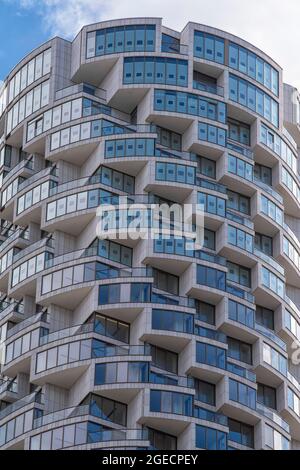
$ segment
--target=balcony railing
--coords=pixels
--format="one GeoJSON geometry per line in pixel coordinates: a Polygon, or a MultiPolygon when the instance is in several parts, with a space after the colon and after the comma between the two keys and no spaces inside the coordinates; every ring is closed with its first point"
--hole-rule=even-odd
{"type": "Polygon", "coordinates": [[[0,320],[1,320],[14,311],[22,315],[24,314],[24,306],[22,303],[14,301],[9,302],[5,301],[1,303],[0,316],[0,320]]]}
{"type": "Polygon", "coordinates": [[[21,183],[20,183],[18,187],[18,191],[21,191],[28,186],[41,179],[45,177],[50,175],[53,176],[57,176],[56,171],[56,167],[48,167],[44,169],[33,175],[29,178],[28,178],[21,183]]]}
{"type": "Polygon", "coordinates": [[[154,303],[165,305],[172,305],[181,306],[187,308],[195,308],[195,300],[187,297],[179,296],[165,292],[163,292],[157,289],[153,288],[152,290],[151,297],[151,302],[154,303]]]}
{"type": "Polygon", "coordinates": [[[255,325],[255,330],[257,331],[266,337],[270,339],[279,346],[282,350],[286,352],[287,351],[287,347],[285,342],[277,335],[273,332],[265,327],[257,323],[255,325]]]}
{"type": "Polygon", "coordinates": [[[192,377],[180,376],[173,374],[169,374],[165,372],[164,373],[156,372],[152,370],[149,375],[149,383],[160,385],[167,385],[188,388],[194,388],[194,381],[192,377]]]}
{"type": "Polygon", "coordinates": [[[148,441],[148,429],[127,429],[125,430],[106,430],[91,432],[87,432],[87,442],[91,444],[91,443],[95,443],[113,441],[148,441]]]}
{"type": "Polygon", "coordinates": [[[1,378],[0,385],[0,395],[5,392],[15,393],[15,395],[18,391],[18,385],[16,380],[8,379],[2,380],[1,378]]]}
{"type": "Polygon", "coordinates": [[[293,231],[289,226],[289,225],[284,222],[283,226],[285,230],[293,240],[298,247],[300,248],[300,241],[296,235],[293,231]]]}
{"type": "Polygon", "coordinates": [[[34,429],[60,421],[87,415],[91,414],[90,411],[90,405],[83,405],[81,406],[77,406],[63,409],[52,412],[39,417],[34,419],[33,426],[34,429]]]}
{"type": "Polygon", "coordinates": [[[261,251],[256,248],[254,248],[254,254],[260,259],[261,259],[271,266],[276,270],[282,275],[286,274],[285,273],[284,268],[272,257],[261,251]]]}
{"type": "Polygon", "coordinates": [[[257,186],[265,191],[276,199],[280,204],[283,204],[283,199],[281,195],[270,186],[266,184],[254,177],[254,182],[257,186]]]}
{"type": "Polygon", "coordinates": [[[271,420],[278,425],[288,433],[290,432],[289,424],[284,420],[275,412],[269,408],[268,408],[260,403],[257,402],[256,406],[256,410],[262,415],[266,417],[271,420]]]}
{"type": "Polygon", "coordinates": [[[194,252],[194,254],[195,258],[200,260],[209,262],[220,265],[221,266],[226,266],[227,262],[226,258],[222,257],[222,256],[211,253],[202,250],[198,250],[194,252]]]}
{"type": "Polygon", "coordinates": [[[196,186],[214,191],[219,192],[223,194],[227,194],[227,187],[219,183],[214,182],[209,180],[204,179],[197,176],[196,179],[196,186]]]}
{"type": "Polygon", "coordinates": [[[189,46],[184,44],[170,44],[169,42],[163,41],[161,43],[161,48],[162,52],[178,54],[185,55],[189,54],[188,53],[189,46]]]}
{"type": "Polygon", "coordinates": [[[26,406],[30,404],[35,403],[41,404],[43,399],[43,395],[42,395],[38,392],[34,392],[25,397],[7,406],[7,407],[0,411],[0,421],[11,414],[26,406]]]}
{"type": "Polygon", "coordinates": [[[55,95],[55,99],[56,101],[63,98],[79,93],[85,93],[99,98],[105,101],[106,101],[106,90],[99,88],[93,86],[88,84],[82,83],[78,84],[75,84],[56,91],[55,95]]]}
{"type": "Polygon", "coordinates": [[[193,88],[199,90],[199,91],[203,91],[208,93],[215,94],[222,97],[224,96],[224,89],[222,86],[214,85],[216,84],[211,84],[200,82],[196,80],[193,80],[193,88]]]}
{"type": "Polygon", "coordinates": [[[38,250],[45,247],[52,247],[53,243],[52,238],[48,237],[49,238],[44,238],[30,245],[26,248],[20,251],[13,256],[13,263],[15,263],[25,256],[38,250]]]}
{"type": "Polygon", "coordinates": [[[195,334],[201,337],[207,338],[209,339],[227,344],[227,338],[226,334],[223,333],[212,329],[203,327],[198,325],[195,325],[195,334]]]}
{"type": "Polygon", "coordinates": [[[227,416],[223,415],[223,414],[212,411],[202,408],[196,406],[194,409],[194,417],[198,419],[207,421],[226,426],[228,425],[228,420],[227,416]]]}
{"type": "Polygon", "coordinates": [[[245,226],[253,230],[254,226],[253,222],[249,219],[245,217],[239,215],[229,210],[227,210],[226,213],[226,217],[227,219],[237,223],[245,226]]]}
{"type": "Polygon", "coordinates": [[[30,239],[29,238],[29,231],[28,229],[24,229],[20,227],[15,230],[11,230],[9,233],[9,237],[2,241],[0,241],[1,252],[2,251],[3,251],[6,246],[12,243],[19,238],[26,240],[30,239]]]}
{"type": "Polygon", "coordinates": [[[227,362],[227,371],[246,379],[250,381],[255,383],[256,381],[256,374],[253,372],[243,367],[230,362],[227,362]]]}
{"type": "Polygon", "coordinates": [[[237,287],[227,282],[226,289],[226,290],[228,293],[245,300],[251,303],[254,303],[255,299],[254,295],[239,287],[237,287]]]}
{"type": "Polygon", "coordinates": [[[248,148],[244,147],[243,146],[231,141],[227,141],[227,147],[228,149],[236,152],[244,156],[249,159],[253,160],[253,151],[248,148]]]}
{"type": "Polygon", "coordinates": [[[6,338],[8,339],[10,338],[21,331],[24,330],[30,326],[40,321],[47,323],[49,322],[49,318],[47,316],[46,312],[41,311],[41,312],[36,313],[28,318],[25,319],[8,330],[6,338]]]}

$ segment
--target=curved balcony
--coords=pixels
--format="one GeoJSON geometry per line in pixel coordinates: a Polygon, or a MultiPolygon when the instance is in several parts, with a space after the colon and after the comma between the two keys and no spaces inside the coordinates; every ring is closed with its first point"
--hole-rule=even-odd
{"type": "Polygon", "coordinates": [[[41,272],[45,270],[47,260],[53,256],[53,249],[47,245],[47,239],[38,242],[33,252],[32,252],[31,247],[28,247],[28,253],[24,257],[25,259],[19,258],[12,266],[10,277],[10,284],[8,288],[9,295],[19,298],[23,297],[25,295],[34,295],[36,292],[36,285],[41,272]],[[30,255],[34,253],[34,257],[30,255]]]}
{"type": "MultiPolygon", "coordinates": [[[[108,429],[102,430],[99,425],[99,431],[89,431],[88,426],[94,423],[85,421],[77,423],[74,427],[79,437],[76,441],[65,440],[60,442],[54,442],[50,439],[50,443],[43,444],[43,433],[32,436],[30,442],[30,450],[54,450],[63,449],[78,450],[82,449],[117,448],[123,449],[130,448],[148,448],[150,444],[147,431],[143,429],[126,429],[122,430],[108,429]]],[[[51,435],[54,431],[50,431],[51,435]]]]}
{"type": "Polygon", "coordinates": [[[256,265],[255,270],[255,285],[253,285],[253,292],[255,296],[256,303],[259,305],[268,305],[269,308],[273,308],[275,310],[282,302],[285,297],[285,278],[282,274],[277,272],[272,266],[267,266],[261,262],[256,265]]]}
{"type": "Polygon", "coordinates": [[[288,351],[290,356],[294,353],[293,346],[294,344],[299,342],[300,338],[300,318],[295,310],[290,307],[283,305],[281,311],[280,320],[280,332],[287,346],[288,351]]]}
{"type": "MultiPolygon", "coordinates": [[[[281,409],[281,414],[285,420],[289,423],[289,428],[287,427],[281,426],[282,428],[296,439],[298,438],[299,434],[299,423],[300,419],[298,402],[299,404],[299,388],[293,386],[290,381],[282,387],[281,395],[283,402],[281,409]]],[[[276,423],[280,420],[275,420],[276,423]]],[[[282,425],[279,422],[278,425],[282,425]]]]}
{"type": "Polygon", "coordinates": [[[24,445],[25,439],[29,432],[31,432],[33,428],[33,421],[35,416],[43,412],[43,404],[42,395],[39,393],[35,392],[19,400],[2,410],[1,425],[1,435],[0,446],[2,450],[7,449],[11,449],[20,450],[24,449],[24,445]]]}
{"type": "Polygon", "coordinates": [[[16,380],[14,379],[10,379],[6,377],[0,380],[0,399],[8,403],[16,401],[18,397],[18,384],[16,380]]]}
{"type": "Polygon", "coordinates": [[[169,391],[162,388],[158,389],[151,388],[149,391],[145,390],[143,397],[145,405],[139,422],[148,427],[153,428],[159,431],[166,432],[171,426],[174,427],[174,434],[178,436],[192,423],[196,421],[194,417],[194,405],[193,396],[189,390],[177,391],[169,390],[169,391]]]}
{"type": "Polygon", "coordinates": [[[283,419],[280,415],[269,408],[257,402],[256,406],[257,412],[269,420],[274,424],[278,426],[287,433],[290,433],[290,427],[288,422],[283,419]]]}
{"type": "Polygon", "coordinates": [[[296,286],[298,282],[300,274],[300,245],[295,236],[293,237],[287,231],[280,233],[279,242],[277,246],[277,250],[278,258],[284,267],[285,274],[287,283],[296,286]]]}
{"type": "MultiPolygon", "coordinates": [[[[295,176],[297,177],[297,147],[288,140],[283,138],[277,133],[271,129],[261,122],[258,130],[259,140],[256,144],[259,150],[261,162],[271,167],[278,163],[278,159],[287,164],[287,165],[295,176]]],[[[283,135],[285,136],[284,132],[286,128],[283,128],[283,135]]]]}
{"type": "Polygon", "coordinates": [[[162,159],[174,160],[174,163],[181,160],[184,162],[191,162],[195,161],[195,156],[189,152],[180,151],[161,146],[155,138],[132,137],[130,138],[106,138],[104,145],[104,163],[108,164],[112,167],[120,170],[129,172],[135,175],[151,160],[162,159]]]}
{"type": "Polygon", "coordinates": [[[22,302],[23,301],[18,302],[13,300],[2,300],[0,304],[0,320],[1,324],[3,324],[9,320],[16,322],[22,321],[24,317],[24,306],[22,302]]]}
{"type": "Polygon", "coordinates": [[[68,233],[78,235],[82,230],[95,216],[98,208],[101,204],[114,206],[122,202],[122,197],[126,203],[127,194],[120,190],[112,188],[113,192],[107,190],[107,186],[102,183],[99,176],[95,175],[94,177],[76,180],[60,185],[56,193],[56,187],[46,202],[43,215],[43,227],[49,231],[60,230],[64,231],[68,233]],[[58,197],[56,194],[64,193],[66,194],[58,197]]]}
{"type": "Polygon", "coordinates": [[[11,246],[17,246],[21,248],[26,247],[29,243],[29,229],[27,228],[18,227],[18,228],[10,230],[9,231],[7,238],[4,239],[0,245],[2,253],[11,246]]]}
{"type": "Polygon", "coordinates": [[[279,231],[283,229],[284,223],[284,215],[283,206],[278,203],[277,200],[273,201],[269,196],[267,198],[261,191],[257,191],[255,198],[256,204],[256,211],[253,218],[253,221],[255,225],[255,230],[259,232],[267,235],[272,237],[279,231]]]}
{"type": "Polygon", "coordinates": [[[48,331],[49,325],[46,318],[40,317],[38,321],[34,324],[28,324],[23,333],[23,330],[16,331],[15,335],[8,338],[5,344],[5,361],[2,367],[3,372],[10,376],[15,376],[18,372],[29,373],[30,371],[31,359],[32,351],[39,347],[41,336],[48,331]]]}
{"type": "Polygon", "coordinates": [[[147,241],[143,243],[143,250],[144,256],[142,260],[143,264],[148,264],[159,269],[167,269],[171,273],[177,275],[181,275],[191,264],[197,260],[206,262],[225,267],[226,265],[226,259],[221,256],[202,250],[195,249],[196,243],[194,239],[175,235],[168,238],[160,237],[154,240],[147,241]]]}
{"type": "Polygon", "coordinates": [[[254,232],[246,228],[244,229],[239,225],[226,220],[220,229],[218,235],[220,240],[217,247],[218,253],[224,257],[224,259],[236,264],[240,264],[251,269],[254,266],[256,261],[254,256],[254,232]]]}
{"type": "MultiPolygon", "coordinates": [[[[195,116],[201,119],[206,119],[214,123],[218,123],[225,124],[226,118],[226,106],[223,101],[214,99],[197,94],[187,93],[183,91],[178,92],[174,90],[155,89],[150,92],[151,96],[150,99],[153,100],[153,110],[147,119],[162,127],[166,127],[166,119],[169,127],[176,132],[184,133],[190,125],[194,122],[195,116]]],[[[221,140],[219,145],[225,145],[225,141],[221,140]]],[[[219,139],[222,139],[220,134],[219,139]]],[[[216,142],[218,145],[218,138],[216,142]]]]}
{"type": "Polygon", "coordinates": [[[1,189],[1,216],[6,219],[11,220],[13,219],[14,210],[14,203],[16,198],[16,194],[21,190],[23,184],[27,181],[31,181],[34,176],[33,169],[33,162],[30,160],[22,160],[6,177],[3,182],[1,189]]]}
{"type": "Polygon", "coordinates": [[[212,255],[207,255],[205,252],[205,259],[199,263],[194,263],[182,274],[184,285],[189,286],[185,294],[189,296],[215,305],[219,303],[224,296],[226,289],[226,279],[227,267],[223,264],[223,258],[212,255]]]}
{"type": "MultiPolygon", "coordinates": [[[[39,302],[46,306],[47,305],[54,302],[58,305],[64,306],[68,308],[76,306],[90,291],[94,287],[98,288],[99,284],[117,284],[119,278],[119,283],[125,283],[127,279],[129,283],[141,283],[145,282],[150,285],[153,281],[152,273],[150,268],[125,268],[118,266],[113,267],[98,261],[92,261],[88,258],[86,263],[71,262],[63,268],[51,268],[43,274],[40,280],[40,287],[38,290],[38,296],[39,302]]],[[[136,299],[132,303],[141,303],[137,308],[142,308],[144,301],[142,297],[140,302],[136,299]]],[[[95,306],[99,304],[97,300],[95,306]]],[[[126,301],[128,303],[129,297],[126,301]]]]}
{"type": "Polygon", "coordinates": [[[46,151],[47,158],[53,161],[59,160],[63,154],[63,159],[72,163],[75,158],[77,163],[82,165],[97,147],[101,141],[112,135],[121,135],[125,138],[129,138],[133,136],[150,137],[156,136],[156,127],[149,124],[129,125],[122,122],[113,122],[105,119],[105,114],[103,118],[96,119],[84,118],[80,120],[78,124],[74,124],[73,126],[65,127],[51,134],[47,140],[46,151]]]}
{"type": "Polygon", "coordinates": [[[168,158],[164,158],[157,161],[150,161],[147,166],[146,170],[147,172],[147,182],[144,187],[144,191],[153,193],[162,198],[169,200],[175,201],[182,204],[185,200],[192,192],[196,183],[196,162],[184,160],[180,162],[170,162],[168,158]],[[179,187],[181,191],[177,191],[179,187]]]}
{"type": "Polygon", "coordinates": [[[94,100],[91,99],[92,86],[82,84],[80,85],[74,85],[62,90],[56,92],[55,106],[48,107],[47,111],[37,117],[33,120],[28,122],[27,126],[26,145],[26,150],[30,152],[43,153],[45,145],[45,138],[50,130],[57,128],[62,124],[65,124],[82,118],[101,114],[115,118],[121,121],[126,125],[130,124],[130,117],[126,114],[112,108],[106,104],[103,96],[105,90],[94,89],[94,100]],[[71,95],[73,99],[64,99],[71,95]],[[102,99],[97,95],[102,94],[102,99]]]}
{"type": "Polygon", "coordinates": [[[299,200],[300,194],[299,178],[299,174],[294,175],[290,168],[288,168],[282,164],[280,164],[277,176],[275,183],[278,188],[282,194],[284,207],[286,212],[290,215],[294,217],[298,217],[300,206],[299,200]]]}
{"type": "Polygon", "coordinates": [[[20,149],[23,143],[23,132],[24,120],[35,114],[35,113],[49,104],[50,96],[50,79],[40,79],[38,83],[25,93],[22,94],[22,98],[15,101],[15,103],[7,113],[6,135],[6,139],[9,144],[20,149]],[[33,94],[35,95],[34,106],[33,105],[33,94]],[[27,101],[27,105],[25,109],[25,99],[27,101]]]}
{"type": "Polygon", "coordinates": [[[48,310],[40,310],[42,311],[38,311],[32,315],[25,318],[21,321],[8,329],[7,332],[6,336],[6,340],[10,339],[10,341],[12,341],[14,336],[18,335],[18,334],[21,330],[23,335],[24,334],[24,330],[26,330],[32,326],[39,322],[48,323],[49,323],[49,317],[47,311],[48,310]]]}
{"type": "Polygon", "coordinates": [[[193,340],[201,338],[210,339],[224,348],[227,341],[226,335],[220,331],[210,328],[205,327],[197,323],[197,316],[189,304],[184,310],[182,307],[175,305],[171,307],[157,304],[152,306],[152,309],[146,309],[139,318],[140,322],[144,322],[146,327],[141,333],[140,340],[149,342],[163,348],[167,348],[180,354],[188,344],[193,340]]]}
{"type": "Polygon", "coordinates": [[[50,189],[57,184],[57,177],[49,170],[45,173],[49,173],[42,178],[39,184],[33,184],[33,187],[29,189],[28,187],[24,188],[17,196],[15,203],[14,214],[14,220],[20,225],[29,225],[27,224],[33,221],[39,223],[41,215],[41,208],[43,201],[49,197],[50,193],[50,189]]]}
{"type": "MultiPolygon", "coordinates": [[[[104,365],[112,363],[114,359],[122,364],[130,364],[129,360],[134,364],[139,361],[147,367],[147,365],[151,359],[150,350],[147,346],[136,346],[130,345],[114,346],[99,340],[91,339],[72,340],[72,338],[66,338],[65,341],[61,341],[61,346],[50,346],[46,345],[38,350],[31,371],[35,383],[43,384],[48,382],[59,385],[63,382],[66,387],[73,385],[80,376],[91,367],[94,371],[95,363],[104,365]]],[[[116,379],[118,383],[124,383],[120,380],[116,379]]],[[[138,380],[139,384],[144,380],[138,380]]]]}
{"type": "Polygon", "coordinates": [[[257,405],[256,401],[257,399],[256,384],[247,380],[243,380],[239,377],[225,377],[220,386],[222,393],[222,397],[218,402],[218,409],[223,413],[230,418],[235,419],[254,426],[260,421],[260,416],[257,410],[257,405]]]}
{"type": "MultiPolygon", "coordinates": [[[[211,191],[208,188],[212,189],[212,185],[201,182],[202,187],[201,191],[198,191],[195,198],[196,202],[204,212],[204,222],[205,228],[210,230],[217,231],[222,225],[226,216],[227,195],[223,193],[211,191]]],[[[216,185],[215,188],[217,190],[220,188],[216,185]]],[[[191,200],[194,202],[194,199],[191,200]]]]}
{"type": "Polygon", "coordinates": [[[218,160],[226,150],[227,136],[227,127],[219,125],[215,125],[214,121],[207,120],[207,121],[202,119],[198,121],[193,120],[193,122],[184,135],[184,144],[187,149],[200,155],[204,155],[214,160],[218,160]]]}
{"type": "Polygon", "coordinates": [[[212,84],[204,83],[197,80],[193,80],[193,88],[196,90],[211,94],[221,96],[219,97],[224,97],[224,87],[212,84]]]}
{"type": "MultiPolygon", "coordinates": [[[[71,45],[56,37],[51,51],[52,73],[43,73],[43,55],[49,43],[19,65],[7,79],[8,107],[0,117],[0,175],[2,203],[0,226],[0,326],[2,366],[0,380],[0,448],[5,449],[172,449],[176,448],[227,449],[286,449],[300,442],[300,383],[293,363],[294,343],[300,342],[300,308],[297,301],[300,272],[300,241],[297,226],[300,193],[297,144],[278,118],[284,115],[282,74],[280,68],[262,52],[227,33],[189,23],[181,33],[162,27],[160,19],[142,18],[100,23],[84,27],[71,45]],[[278,412],[261,405],[261,387],[275,388],[278,412]],[[186,210],[185,204],[191,207],[189,226],[176,222],[176,210],[186,210]],[[198,225],[205,228],[203,247],[192,243],[198,225]],[[51,78],[59,76],[66,88],[56,90],[51,78]],[[62,62],[68,48],[71,70],[62,62]],[[153,205],[160,206],[158,221],[153,216],[153,205]],[[168,227],[165,208],[174,214],[168,227]],[[98,206],[106,210],[100,222],[98,206]],[[45,240],[46,231],[56,243],[45,240]],[[204,214],[199,225],[199,208],[204,214]]],[[[286,115],[283,122],[296,138],[296,124],[286,115]]],[[[291,111],[292,87],[285,86],[284,93],[291,111]]],[[[5,108],[0,90],[0,114],[5,108]]]]}
{"type": "Polygon", "coordinates": [[[276,344],[269,341],[269,339],[265,337],[265,339],[261,339],[255,346],[257,349],[257,353],[259,353],[261,358],[259,362],[255,360],[254,369],[257,377],[257,381],[276,388],[282,384],[287,378],[288,374],[288,357],[287,353],[276,344]]]}

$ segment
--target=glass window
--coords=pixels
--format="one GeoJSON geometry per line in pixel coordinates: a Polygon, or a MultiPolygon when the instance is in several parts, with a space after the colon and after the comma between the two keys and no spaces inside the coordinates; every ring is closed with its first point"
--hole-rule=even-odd
{"type": "Polygon", "coordinates": [[[254,429],[253,427],[230,418],[228,419],[229,433],[228,439],[239,444],[252,448],[254,448],[254,429]]]}
{"type": "Polygon", "coordinates": [[[227,450],[227,435],[226,433],[202,426],[196,425],[196,447],[201,449],[214,450],[227,450]]]}
{"type": "Polygon", "coordinates": [[[257,396],[257,401],[263,405],[269,408],[276,410],[276,389],[259,383],[258,385],[257,396]]]}
{"type": "Polygon", "coordinates": [[[261,325],[271,330],[274,330],[274,312],[271,310],[257,305],[256,308],[256,322],[261,325]]]}
{"type": "Polygon", "coordinates": [[[215,306],[198,300],[196,302],[196,309],[199,320],[212,325],[215,325],[215,306]]]}
{"type": "Polygon", "coordinates": [[[216,387],[215,385],[198,379],[196,379],[195,382],[195,386],[196,392],[195,399],[199,401],[210,405],[215,406],[215,396],[216,390],[215,392],[216,387]]]}
{"type": "Polygon", "coordinates": [[[229,357],[236,360],[250,364],[252,364],[252,347],[250,344],[246,343],[243,342],[233,338],[228,337],[228,357],[229,357]]]}

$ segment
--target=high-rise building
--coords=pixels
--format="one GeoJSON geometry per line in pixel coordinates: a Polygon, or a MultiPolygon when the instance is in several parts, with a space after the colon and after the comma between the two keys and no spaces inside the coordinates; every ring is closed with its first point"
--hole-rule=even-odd
{"type": "Polygon", "coordinates": [[[258,48],[228,33],[195,23],[188,23],[181,33],[162,26],[160,18],[136,18],[97,23],[83,28],[72,42],[56,37],[30,53],[10,72],[0,92],[1,221],[0,246],[0,306],[1,370],[0,395],[0,449],[300,449],[300,370],[298,365],[300,332],[300,184],[298,170],[298,147],[300,143],[299,94],[294,87],[283,84],[281,67],[258,48]],[[124,230],[134,218],[126,210],[124,201],[138,205],[143,221],[138,228],[146,236],[153,204],[192,206],[189,230],[179,237],[174,218],[170,237],[162,236],[163,220],[158,221],[156,236],[136,238],[124,230]],[[192,240],[197,204],[204,209],[204,241],[200,249],[192,240]],[[100,208],[107,227],[116,219],[117,233],[99,237],[100,208]]]}

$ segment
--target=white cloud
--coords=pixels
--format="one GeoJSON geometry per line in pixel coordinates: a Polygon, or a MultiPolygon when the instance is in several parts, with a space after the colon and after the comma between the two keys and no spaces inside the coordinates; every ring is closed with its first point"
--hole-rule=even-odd
{"type": "Polygon", "coordinates": [[[179,4],[174,0],[119,0],[115,2],[111,0],[18,0],[19,8],[24,9],[34,8],[42,18],[44,27],[52,34],[59,35],[70,39],[74,37],[84,24],[111,19],[126,17],[149,16],[163,17],[165,25],[175,29],[181,30],[188,21],[193,21],[214,26],[240,36],[266,52],[284,68],[284,80],[300,87],[300,68],[297,55],[297,46],[300,42],[300,33],[299,22],[300,4],[298,0],[288,0],[284,2],[280,0],[253,0],[247,3],[240,0],[185,0],[179,4]]]}

